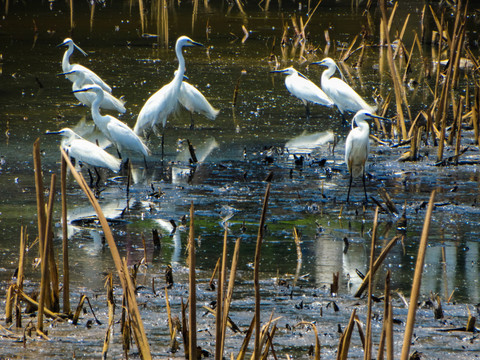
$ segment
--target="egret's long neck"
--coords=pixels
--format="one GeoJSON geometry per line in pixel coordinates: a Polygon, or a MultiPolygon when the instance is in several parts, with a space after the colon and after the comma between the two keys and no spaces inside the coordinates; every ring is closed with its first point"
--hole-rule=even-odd
{"type": "Polygon", "coordinates": [[[336,68],[335,66],[328,66],[326,70],[324,70],[321,77],[322,77],[322,80],[325,79],[327,80],[331,78],[335,72],[336,68]]]}
{"type": "Polygon", "coordinates": [[[368,135],[369,133],[369,125],[365,120],[361,119],[354,119],[354,121],[352,124],[352,128],[354,127],[353,125],[356,124],[362,131],[367,133],[368,135]]]}
{"type": "Polygon", "coordinates": [[[96,96],[94,101],[92,102],[91,109],[92,113],[92,117],[95,123],[100,126],[101,125],[107,120],[107,116],[102,116],[100,112],[100,105],[104,98],[104,96],[103,91],[95,91],[96,96]]]}
{"type": "Polygon", "coordinates": [[[63,72],[68,72],[71,70],[71,66],[69,61],[70,57],[74,50],[74,47],[72,43],[70,43],[68,44],[68,48],[65,52],[62,61],[62,68],[63,72]]]}
{"type": "Polygon", "coordinates": [[[182,50],[182,46],[177,45],[175,51],[176,51],[176,55],[179,63],[178,69],[175,75],[174,81],[179,87],[183,79],[185,71],[185,61],[182,50]]]}

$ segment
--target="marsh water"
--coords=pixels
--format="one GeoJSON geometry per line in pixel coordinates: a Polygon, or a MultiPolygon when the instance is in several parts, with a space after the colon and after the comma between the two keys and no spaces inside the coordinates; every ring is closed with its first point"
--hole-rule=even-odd
{"type": "MultiPolygon", "coordinates": [[[[144,286],[144,317],[155,357],[168,357],[168,329],[164,317],[164,299],[151,289],[152,277],[161,289],[167,264],[172,264],[175,283],[170,299],[176,308],[187,292],[186,244],[189,208],[194,203],[197,244],[197,265],[200,284],[208,282],[221,251],[224,228],[227,223],[230,252],[237,237],[241,238],[238,286],[232,311],[237,311],[238,326],[247,328],[252,316],[252,265],[267,174],[273,173],[261,267],[265,314],[275,311],[292,324],[304,318],[322,323],[322,342],[332,357],[337,343],[336,323],[344,325],[356,300],[351,297],[361,280],[355,271],[367,272],[374,209],[372,197],[381,202],[379,187],[387,190],[399,211],[397,215],[380,213],[378,250],[398,232],[397,221],[404,211],[407,221],[404,240],[391,251],[381,272],[392,270],[392,288],[408,297],[429,193],[437,190],[422,284],[423,298],[438,293],[445,302],[453,294],[451,302],[465,305],[451,308],[449,325],[464,326],[468,312],[480,301],[480,253],[478,149],[469,130],[463,132],[466,164],[454,167],[436,167],[436,147],[423,146],[419,162],[396,161],[406,149],[373,143],[367,168],[367,191],[371,201],[365,206],[361,179],[354,180],[350,203],[345,203],[349,177],[344,160],[344,142],[351,125],[334,110],[311,104],[309,118],[302,103],[287,92],[282,75],[269,73],[272,69],[293,66],[319,85],[322,68],[308,65],[328,55],[336,59],[368,23],[362,9],[345,2],[323,1],[307,25],[307,52],[293,46],[292,16],[305,21],[312,11],[307,4],[270,4],[268,11],[256,4],[248,4],[242,14],[234,4],[201,4],[195,13],[191,2],[172,4],[168,11],[169,36],[167,48],[159,45],[155,36],[141,36],[137,3],[125,1],[96,3],[93,19],[87,1],[74,5],[75,30],[70,31],[69,9],[64,2],[12,3],[0,23],[0,53],[2,57],[0,82],[1,168],[0,228],[1,232],[0,271],[2,298],[17,266],[21,225],[26,226],[30,244],[36,237],[36,207],[32,148],[35,140],[40,137],[45,184],[49,184],[51,173],[60,173],[60,139],[44,132],[69,127],[85,132],[94,131],[89,108],[77,105],[68,80],[59,75],[64,48],[55,47],[69,36],[90,55],[86,58],[76,51],[71,60],[91,68],[112,86],[114,95],[126,100],[126,114],[113,114],[133,128],[138,113],[148,97],[172,79],[177,64],[173,47],[177,36],[186,35],[206,46],[184,49],[188,81],[196,86],[220,112],[215,121],[194,114],[195,128],[190,130],[190,114],[182,109],[167,121],[163,163],[159,137],[154,134],[147,140],[153,155],[146,160],[133,158],[132,181],[128,190],[125,169],[119,174],[100,170],[99,202],[111,223],[117,245],[130,264],[139,263],[144,256],[143,236],[146,242],[147,265],[138,279],[144,286]],[[335,272],[340,272],[340,297],[345,308],[341,316],[331,312],[329,286],[335,272]],[[292,298],[291,289],[278,285],[278,277],[290,282],[297,271],[299,296],[292,298]],[[302,261],[297,270],[298,259],[293,234],[294,226],[301,232],[302,261]],[[161,235],[162,249],[154,249],[151,229],[157,229],[161,235]],[[199,163],[191,164],[188,141],[194,146],[199,163]],[[286,24],[289,43],[280,43],[286,24]],[[324,32],[327,28],[333,45],[327,47],[324,32]],[[245,41],[242,24],[249,32],[245,41]]],[[[93,299],[104,298],[104,275],[115,270],[108,248],[102,241],[102,231],[92,218],[95,212],[72,176],[68,176],[69,242],[73,299],[84,293],[93,299]]],[[[393,89],[379,46],[368,47],[361,67],[352,67],[353,59],[342,66],[352,86],[372,104],[374,90],[384,97],[393,89]]],[[[68,327],[52,328],[50,334],[66,343],[59,349],[55,342],[33,347],[40,355],[98,357],[102,349],[104,327],[69,332],[68,327]]],[[[407,94],[412,115],[431,104],[431,80],[420,75],[423,63],[413,63],[411,77],[421,81],[407,94]]],[[[393,28],[400,29],[408,13],[411,25],[403,40],[409,45],[419,27],[422,6],[406,0],[399,7],[393,28]]],[[[304,358],[313,338],[293,332],[279,335],[280,351],[304,358]]],[[[465,351],[479,350],[479,344],[454,337],[442,344],[453,358],[465,351]]],[[[36,287],[40,271],[32,267],[38,250],[34,245],[27,255],[26,287],[36,287]]],[[[30,357],[20,343],[2,339],[5,355],[30,357]]],[[[55,210],[55,246],[61,260],[60,200],[55,210]]],[[[210,318],[201,330],[202,346],[212,351],[214,339],[208,332],[210,318]]],[[[474,94],[469,71],[461,77],[460,94],[474,94]]],[[[145,33],[153,34],[157,31],[153,8],[148,8],[145,33]]],[[[438,350],[435,333],[420,349],[433,355],[438,350]]],[[[209,304],[217,294],[201,290],[199,303],[209,304]]],[[[431,60],[432,46],[424,46],[422,56],[431,60]]],[[[237,338],[227,350],[237,351],[242,340],[237,338]]],[[[470,40],[479,39],[473,24],[469,31],[470,40]]],[[[426,313],[427,328],[439,325],[426,313]]],[[[97,305],[105,323],[106,304],[97,305]]],[[[122,356],[118,339],[112,356],[122,356]]],[[[364,357],[358,346],[352,357],[364,357]]],[[[385,115],[395,117],[393,104],[385,115]]],[[[380,295],[384,278],[377,280],[380,295]]],[[[371,15],[378,25],[378,10],[371,15]]]]}

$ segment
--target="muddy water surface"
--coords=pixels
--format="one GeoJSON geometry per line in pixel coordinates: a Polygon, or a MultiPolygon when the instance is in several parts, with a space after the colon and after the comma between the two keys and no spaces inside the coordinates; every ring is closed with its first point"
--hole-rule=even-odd
{"type": "MultiPolygon", "coordinates": [[[[313,105],[308,119],[303,104],[287,92],[282,75],[268,73],[275,67],[294,66],[318,84],[322,69],[308,64],[323,58],[326,47],[324,32],[328,27],[333,41],[327,55],[336,59],[367,22],[361,11],[327,1],[317,10],[308,26],[308,52],[303,53],[289,41],[283,48],[280,43],[285,24],[291,25],[291,16],[307,17],[308,9],[293,7],[279,10],[277,3],[266,13],[252,4],[244,16],[235,8],[210,6],[192,17],[192,4],[177,5],[169,10],[169,48],[157,47],[155,37],[140,37],[138,9],[121,2],[96,8],[91,29],[89,8],[79,3],[75,13],[75,32],[69,33],[68,10],[62,4],[27,6],[13,4],[1,23],[2,70],[0,88],[0,113],[3,138],[0,143],[2,196],[0,222],[2,249],[0,253],[0,278],[4,291],[17,265],[20,225],[26,225],[30,243],[36,237],[36,209],[32,159],[32,143],[40,137],[45,183],[49,183],[51,173],[59,173],[59,138],[43,135],[47,130],[91,128],[90,110],[77,105],[68,80],[58,75],[64,49],[55,47],[70,35],[90,56],[84,57],[76,51],[71,59],[92,69],[113,86],[113,94],[126,100],[127,113],[117,117],[133,127],[138,113],[149,96],[172,78],[177,65],[172,47],[177,36],[186,34],[206,47],[185,49],[188,81],[197,86],[221,113],[214,122],[196,114],[194,130],[190,130],[190,113],[182,110],[168,121],[165,134],[165,158],[162,166],[159,137],[152,135],[148,143],[153,152],[145,167],[142,159],[133,159],[133,180],[127,197],[126,175],[102,171],[99,200],[111,223],[118,246],[132,265],[144,258],[142,233],[146,240],[148,266],[142,270],[139,300],[154,355],[160,358],[169,355],[164,304],[163,273],[167,264],[172,264],[176,284],[170,294],[173,308],[179,311],[180,298],[187,296],[185,253],[189,206],[194,203],[198,248],[199,304],[208,304],[217,294],[204,290],[221,251],[224,224],[228,224],[230,252],[237,237],[242,238],[238,285],[232,309],[234,319],[243,330],[250,324],[253,303],[252,266],[260,211],[268,174],[274,172],[261,262],[265,322],[271,311],[282,315],[276,340],[280,351],[306,358],[308,347],[314,343],[312,330],[291,327],[301,320],[318,321],[325,357],[333,357],[338,342],[337,323],[346,326],[353,304],[359,304],[360,316],[365,316],[364,302],[350,297],[361,281],[355,270],[367,272],[374,207],[372,198],[365,208],[361,180],[354,181],[351,204],[345,204],[348,180],[343,147],[350,125],[335,110],[313,105]],[[298,265],[293,235],[294,226],[302,233],[302,263],[298,265]],[[329,288],[334,272],[340,272],[340,298],[331,298],[329,288]],[[157,228],[162,236],[162,249],[153,249],[151,230],[157,228]],[[200,163],[191,167],[187,139],[195,146],[200,163]],[[249,30],[249,38],[242,44],[242,24],[249,30]],[[301,277],[294,289],[291,284],[296,271],[301,277]],[[340,303],[340,312],[333,311],[332,299],[340,303]],[[350,245],[344,253],[345,237],[350,245]],[[236,107],[232,106],[236,86],[236,107]]],[[[464,130],[463,143],[470,148],[462,157],[473,164],[451,167],[435,167],[436,147],[422,147],[422,159],[414,164],[396,161],[406,149],[372,143],[367,182],[368,195],[380,201],[379,188],[384,186],[401,214],[405,211],[407,222],[404,241],[395,246],[381,271],[392,270],[392,288],[408,296],[425,212],[431,190],[437,190],[422,287],[424,299],[432,292],[446,300],[454,290],[453,300],[463,306],[445,305],[449,317],[442,325],[433,319],[433,311],[423,309],[418,318],[424,329],[418,347],[424,353],[435,354],[440,340],[453,358],[480,345],[466,335],[441,335],[433,329],[444,325],[465,326],[467,313],[466,306],[480,302],[479,259],[478,154],[470,132],[464,130]]],[[[115,269],[108,248],[103,245],[101,231],[91,219],[93,211],[72,176],[68,188],[72,302],[85,292],[91,299],[103,324],[86,329],[89,314],[74,332],[70,324],[53,324],[49,334],[62,343],[61,354],[57,342],[30,344],[39,354],[89,357],[87,346],[99,357],[107,320],[103,275],[115,269]]],[[[349,60],[343,68],[352,85],[371,103],[374,89],[384,97],[392,90],[385,61],[377,46],[368,47],[362,67],[354,68],[349,60]]],[[[430,104],[432,80],[423,80],[421,63],[413,63],[412,78],[420,79],[420,84],[407,94],[413,116],[430,104]]],[[[201,347],[214,352],[214,320],[198,309],[201,347]]],[[[378,250],[397,233],[397,215],[380,213],[378,250]]],[[[410,24],[417,30],[421,11],[407,2],[397,11],[398,27],[402,26],[407,13],[411,12],[410,24]]],[[[27,288],[36,288],[39,271],[32,266],[38,250],[34,246],[28,253],[26,270],[27,288]]],[[[6,354],[28,357],[27,352],[8,338],[6,354]]],[[[60,202],[56,210],[55,245],[61,251],[60,202]]],[[[244,335],[232,336],[226,350],[237,352],[244,335]]],[[[462,77],[460,92],[473,94],[473,85],[462,77]]],[[[396,297],[399,319],[405,320],[407,311],[396,297]]],[[[352,357],[363,357],[358,338],[352,357]]],[[[150,18],[146,32],[156,33],[155,20],[150,18]]],[[[119,338],[111,353],[121,357],[119,338]]],[[[399,350],[403,326],[399,324],[397,341],[399,350]]],[[[407,31],[405,42],[410,45],[414,35],[407,31]]],[[[432,55],[431,47],[423,47],[425,58],[432,55]]],[[[378,296],[385,281],[381,275],[378,281],[378,296]]],[[[381,321],[374,325],[375,334],[380,334],[381,321]]],[[[391,104],[386,116],[396,116],[391,104]]],[[[290,27],[288,40],[295,34],[290,27]]],[[[379,41],[375,31],[372,43],[379,41]]],[[[378,23],[378,12],[372,18],[378,23]]]]}

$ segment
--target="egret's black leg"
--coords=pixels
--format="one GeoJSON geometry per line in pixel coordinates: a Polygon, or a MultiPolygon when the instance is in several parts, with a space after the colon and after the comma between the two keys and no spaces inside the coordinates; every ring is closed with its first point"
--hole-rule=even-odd
{"type": "Polygon", "coordinates": [[[308,119],[310,116],[310,108],[308,103],[305,104],[306,110],[306,115],[308,119]]]}
{"type": "Polygon", "coordinates": [[[351,172],[350,173],[349,186],[347,196],[347,204],[349,201],[349,197],[352,184],[353,176],[351,172]]]}
{"type": "Polygon", "coordinates": [[[190,113],[191,121],[190,130],[194,130],[195,126],[194,122],[193,113],[190,113]]]}
{"type": "Polygon", "coordinates": [[[99,182],[100,184],[101,176],[97,168],[95,166],[94,168],[95,172],[97,176],[97,180],[95,184],[95,187],[98,188],[99,182]]]}
{"type": "Polygon", "coordinates": [[[364,191],[365,199],[365,203],[368,203],[367,193],[366,191],[365,176],[365,170],[363,170],[362,178],[363,182],[364,191]]]}
{"type": "Polygon", "coordinates": [[[88,167],[88,172],[90,180],[90,181],[89,185],[91,189],[93,186],[93,176],[90,169],[88,167]]]}
{"type": "Polygon", "coordinates": [[[162,164],[164,160],[164,139],[165,131],[165,127],[163,127],[161,138],[161,154],[162,164]]]}

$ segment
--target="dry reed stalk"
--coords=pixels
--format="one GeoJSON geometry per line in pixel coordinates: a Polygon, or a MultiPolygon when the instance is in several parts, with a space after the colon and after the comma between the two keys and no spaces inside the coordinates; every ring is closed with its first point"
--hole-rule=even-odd
{"type": "MultiPolygon", "coordinates": [[[[261,335],[259,347],[260,351],[261,352],[265,345],[268,339],[269,330],[271,325],[275,322],[279,320],[281,317],[273,318],[274,313],[273,309],[270,315],[269,321],[262,327],[261,331],[261,335]]],[[[257,355],[253,352],[251,359],[255,359],[257,355]]],[[[259,353],[259,359],[262,359],[262,357],[259,353]]]]}
{"type": "Polygon", "coordinates": [[[192,201],[190,209],[190,223],[188,243],[189,243],[189,264],[188,262],[189,270],[189,360],[197,360],[197,341],[196,334],[197,330],[196,321],[196,279],[195,275],[196,265],[195,250],[194,227],[194,207],[192,201]]]}
{"type": "Polygon", "coordinates": [[[313,328],[315,335],[315,345],[314,356],[314,360],[320,360],[320,354],[321,346],[318,334],[318,330],[316,326],[313,322],[301,321],[295,327],[299,325],[305,325],[310,326],[313,328]]]}
{"type": "MultiPolygon", "coordinates": [[[[17,294],[24,300],[28,303],[38,308],[39,304],[39,303],[26,294],[22,289],[19,289],[15,284],[15,293],[17,294]]],[[[61,320],[63,315],[58,313],[55,313],[47,308],[48,307],[44,307],[43,310],[45,315],[46,315],[55,319],[56,320],[61,320]]]]}
{"type": "Polygon", "coordinates": [[[168,323],[170,336],[171,336],[171,340],[173,337],[173,323],[171,314],[171,310],[169,298],[168,293],[168,289],[169,288],[165,287],[165,298],[167,314],[168,323]]]}
{"type": "Polygon", "coordinates": [[[209,282],[208,289],[213,290],[215,288],[214,281],[216,273],[217,272],[220,265],[221,259],[221,257],[219,257],[216,264],[213,272],[209,282]]]}
{"type": "Polygon", "coordinates": [[[362,323],[357,315],[355,317],[355,323],[357,326],[357,328],[362,345],[363,350],[365,351],[366,347],[365,336],[362,326],[362,323]]]}
{"type": "Polygon", "coordinates": [[[151,355],[143,324],[136,300],[135,293],[135,289],[131,287],[131,283],[123,280],[129,276],[123,276],[123,267],[117,247],[110,228],[98,202],[82,175],[77,172],[71,162],[68,156],[62,148],[61,152],[72,174],[88,198],[97,214],[99,220],[102,226],[105,238],[109,246],[114,263],[121,282],[124,294],[128,295],[127,299],[128,301],[129,312],[133,322],[133,328],[137,342],[137,346],[142,359],[151,359],[151,355]]]}
{"type": "Polygon", "coordinates": [[[90,3],[90,32],[94,31],[93,30],[93,25],[95,9],[95,1],[94,1],[90,3]]]}
{"type": "Polygon", "coordinates": [[[377,360],[383,360],[384,358],[385,342],[387,345],[387,360],[393,360],[393,319],[390,317],[391,313],[391,308],[390,285],[390,281],[391,273],[389,269],[386,274],[385,283],[384,308],[384,318],[380,342],[378,349],[377,360]]]}
{"type": "Polygon", "coordinates": [[[69,270],[68,240],[67,208],[67,202],[66,179],[67,167],[65,160],[61,156],[61,189],[62,219],[62,239],[63,261],[63,312],[66,314],[70,314],[70,293],[69,270]]]}
{"type": "Polygon", "coordinates": [[[375,261],[373,265],[373,269],[370,269],[365,276],[359,288],[355,294],[355,297],[360,297],[368,284],[371,273],[375,274],[375,273],[378,269],[388,254],[391,249],[395,244],[402,236],[398,235],[397,235],[388,243],[379,255],[375,261]]]}
{"type": "Polygon", "coordinates": [[[478,145],[480,142],[480,85],[476,84],[474,92],[474,104],[472,108],[471,120],[473,125],[474,131],[475,143],[478,145]]]}
{"type": "Polygon", "coordinates": [[[37,207],[38,229],[39,251],[39,259],[43,256],[44,249],[45,229],[46,219],[45,210],[44,187],[43,182],[41,165],[40,146],[40,140],[39,138],[34,142],[33,149],[33,155],[34,167],[35,179],[36,191],[37,207]]]}
{"type": "Polygon", "coordinates": [[[350,344],[351,336],[353,331],[354,321],[356,314],[356,310],[355,308],[352,312],[349,322],[346,329],[345,329],[340,338],[337,352],[337,356],[336,359],[339,360],[346,360],[348,355],[348,352],[350,344]]]}
{"type": "Polygon", "coordinates": [[[41,261],[41,280],[40,287],[39,304],[37,316],[37,328],[40,332],[44,332],[43,331],[44,304],[48,304],[47,298],[51,299],[48,293],[49,286],[49,266],[50,262],[49,258],[51,254],[51,237],[48,230],[51,228],[54,198],[55,189],[55,185],[56,175],[52,174],[51,180],[50,193],[48,207],[46,215],[46,224],[45,222],[46,229],[44,243],[44,252],[41,261]]]}
{"type": "Polygon", "coordinates": [[[162,30],[162,34],[163,36],[161,37],[162,41],[162,45],[166,48],[168,47],[169,37],[169,30],[168,26],[169,22],[168,13],[168,5],[167,0],[161,0],[162,2],[161,10],[162,30]]]}
{"type": "Polygon", "coordinates": [[[74,13],[73,0],[71,0],[69,1],[70,17],[70,27],[71,25],[70,31],[72,32],[75,26],[73,17],[74,13]]]}
{"type": "Polygon", "coordinates": [[[260,331],[260,324],[261,320],[260,311],[260,298],[259,269],[260,265],[261,253],[261,247],[263,240],[265,223],[271,184],[268,182],[265,193],[257,238],[254,265],[254,279],[255,301],[255,326],[254,359],[258,360],[260,356],[260,340],[261,336],[260,331]]]}
{"type": "Polygon", "coordinates": [[[182,328],[181,328],[184,347],[185,357],[185,359],[189,359],[189,336],[188,332],[189,332],[187,321],[186,312],[187,304],[184,305],[183,298],[181,298],[181,306],[182,324],[182,328]]]}
{"type": "Polygon", "coordinates": [[[240,246],[240,238],[237,238],[235,245],[232,261],[229,280],[226,295],[224,302],[223,309],[223,315],[222,334],[221,353],[223,357],[225,339],[226,337],[226,329],[229,319],[229,311],[233,295],[234,284],[235,282],[236,270],[238,262],[240,246]]]}
{"type": "Polygon", "coordinates": [[[272,354],[275,360],[277,360],[273,346],[273,338],[277,328],[275,323],[271,331],[272,332],[266,331],[265,335],[266,337],[266,341],[265,348],[261,357],[261,360],[268,360],[269,350],[272,349],[272,354]]]}
{"type": "Polygon", "coordinates": [[[113,331],[115,308],[113,289],[113,277],[111,273],[106,277],[105,286],[107,290],[108,318],[108,324],[105,335],[103,347],[102,352],[102,359],[106,359],[109,347],[112,332],[113,331]]]}
{"type": "Polygon", "coordinates": [[[8,325],[12,323],[13,321],[13,310],[14,306],[13,303],[14,297],[13,295],[14,289],[16,285],[14,284],[10,284],[7,290],[5,302],[5,323],[8,325]]]}
{"type": "MultiPolygon", "coordinates": [[[[366,338],[366,347],[364,355],[364,360],[370,360],[372,351],[372,329],[371,325],[372,317],[372,306],[373,280],[373,276],[370,276],[368,283],[369,284],[368,289],[367,312],[366,338]]],[[[375,244],[377,235],[378,221],[378,214],[379,210],[378,205],[375,210],[371,242],[370,260],[369,269],[373,269],[374,265],[375,253],[375,244]]]]}
{"type": "Polygon", "coordinates": [[[396,59],[397,56],[401,48],[402,49],[404,47],[403,42],[403,37],[409,20],[410,14],[409,12],[404,22],[404,24],[397,40],[398,40],[398,45],[393,56],[393,59],[396,59]]]}
{"type": "MultiPolygon", "coordinates": [[[[26,228],[23,226],[21,226],[20,242],[19,251],[19,256],[17,277],[16,286],[19,290],[23,289],[24,271],[24,267],[25,253],[27,237],[26,228]]],[[[21,307],[20,303],[21,297],[16,292],[15,297],[14,306],[16,318],[16,327],[21,329],[22,325],[21,307]]]]}
{"type": "Polygon", "coordinates": [[[145,32],[145,28],[146,26],[145,17],[143,0],[138,0],[139,4],[139,10],[140,16],[141,28],[142,36],[145,32]]]}
{"type": "Polygon", "coordinates": [[[457,110],[456,129],[457,134],[456,134],[455,155],[455,162],[454,160],[455,165],[458,165],[458,161],[460,154],[461,131],[462,125],[462,107],[464,99],[463,95],[460,99],[457,110]]]}
{"type": "Polygon", "coordinates": [[[295,226],[293,231],[294,237],[294,241],[296,246],[297,258],[297,263],[294,280],[293,283],[293,287],[295,287],[298,280],[302,264],[302,257],[301,242],[301,238],[299,233],[295,226]]]}
{"type": "Polygon", "coordinates": [[[448,280],[447,263],[446,259],[445,246],[442,246],[441,248],[442,258],[443,278],[444,284],[445,284],[444,288],[445,292],[444,297],[445,295],[445,299],[448,299],[448,280]]]}
{"type": "Polygon", "coordinates": [[[222,347],[223,321],[223,307],[225,278],[227,249],[227,234],[228,228],[226,224],[225,225],[223,243],[223,249],[221,265],[219,269],[218,276],[217,292],[216,315],[216,335],[215,358],[217,360],[221,360],[223,357],[222,347]]]}
{"type": "Polygon", "coordinates": [[[386,42],[387,42],[387,57],[390,70],[394,87],[396,103],[397,117],[398,117],[397,124],[401,131],[403,141],[407,138],[407,131],[406,129],[402,106],[402,100],[405,96],[403,95],[402,88],[399,82],[399,78],[393,58],[393,54],[392,52],[389,31],[397,5],[396,2],[391,15],[388,28],[387,27],[387,18],[385,0],[380,0],[380,6],[382,14],[383,22],[382,22],[384,30],[386,42]]]}
{"type": "Polygon", "coordinates": [[[401,355],[401,360],[408,360],[413,332],[417,307],[417,304],[420,291],[421,280],[424,264],[425,255],[428,242],[428,236],[431,218],[434,204],[435,189],[431,194],[426,214],[418,251],[412,288],[409,308],[406,326],[404,335],[403,344],[401,355]]]}
{"type": "Polygon", "coordinates": [[[244,339],[238,355],[236,359],[237,360],[243,360],[245,357],[246,351],[253,332],[256,324],[255,315],[254,315],[252,319],[251,323],[247,331],[246,331],[244,339]]]}
{"type": "Polygon", "coordinates": [[[79,317],[83,308],[83,307],[86,297],[83,293],[78,304],[76,310],[72,319],[72,324],[77,326],[79,317]]]}

